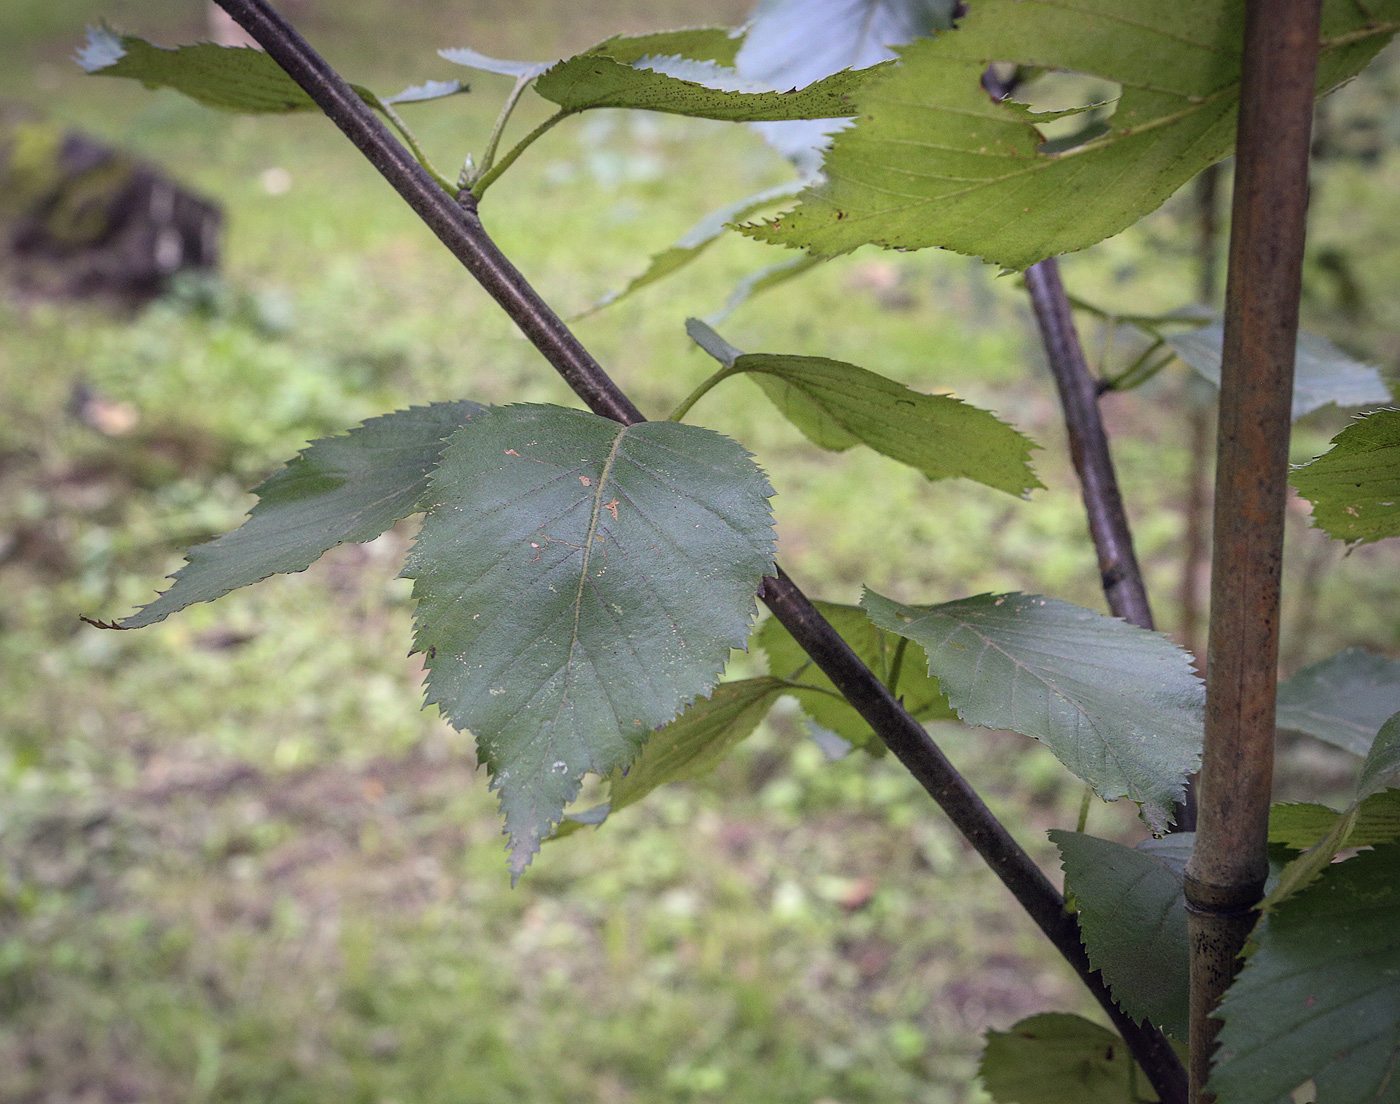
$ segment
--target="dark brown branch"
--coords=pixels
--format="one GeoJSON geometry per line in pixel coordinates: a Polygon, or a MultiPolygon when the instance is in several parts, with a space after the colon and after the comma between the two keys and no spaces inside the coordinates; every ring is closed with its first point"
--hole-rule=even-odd
{"type": "MultiPolygon", "coordinates": [[[[1088,986],[1118,1028],[1164,1102],[1180,1104],[1185,1100],[1185,1073],[1163,1036],[1153,1028],[1136,1024],[1115,1005],[1100,974],[1089,966],[1074,915],[1066,911],[1064,899],[915,721],[782,571],[763,582],[763,598],[773,613],[947,813],[1088,986]]],[[[261,0],[217,0],[312,97],[507,312],[593,411],[631,425],[643,417],[486,234],[472,204],[458,205],[442,191],[300,35],[261,0]]]]}
{"type": "Polygon", "coordinates": [[[1199,828],[1185,883],[1191,946],[1191,1084],[1193,1101],[1204,1101],[1219,1022],[1209,1016],[1233,979],[1267,876],[1267,826],[1274,746],[1280,587],[1291,399],[1307,203],[1307,175],[1319,34],[1321,0],[1249,0],[1246,15],[1220,394],[1204,759],[1200,777],[1199,828]]]}
{"type": "Polygon", "coordinates": [[[1121,496],[1098,403],[1098,386],[1089,371],[1055,259],[1050,257],[1027,270],[1025,278],[1048,359],[1060,397],[1074,466],[1079,477],[1090,530],[1096,552],[1102,585],[1111,613],[1142,628],[1153,629],[1154,623],[1121,496]]]}

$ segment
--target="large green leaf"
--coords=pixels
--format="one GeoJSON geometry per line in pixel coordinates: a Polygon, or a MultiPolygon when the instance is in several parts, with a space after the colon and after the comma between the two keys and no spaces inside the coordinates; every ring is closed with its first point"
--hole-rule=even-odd
{"type": "MultiPolygon", "coordinates": [[[[1391,395],[1377,368],[1354,359],[1319,335],[1300,332],[1297,338],[1292,416],[1295,420],[1327,404],[1349,407],[1366,406],[1390,401],[1391,395]]],[[[1223,324],[1216,323],[1169,336],[1167,341],[1182,360],[1215,386],[1219,388],[1223,343],[1223,324]]]]}
{"type": "Polygon", "coordinates": [[[1044,1013],[1019,1021],[1007,1032],[989,1030],[979,1072],[984,1085],[997,1104],[1133,1104],[1153,1097],[1150,1083],[1137,1067],[1127,1046],[1118,1035],[1079,1016],[1065,1013],[1044,1013]]]}
{"type": "MultiPolygon", "coordinates": [[[[283,113],[320,110],[302,88],[270,57],[257,48],[227,47],[209,43],[168,48],[157,47],[136,36],[114,34],[109,28],[89,28],[87,45],[77,54],[78,63],[87,73],[136,79],[151,89],[166,87],[178,91],[209,107],[240,113],[283,113]]],[[[352,88],[370,106],[378,106],[377,96],[365,89],[351,84],[352,88]]]]}
{"type": "Polygon", "coordinates": [[[641,58],[649,67],[640,67],[601,53],[590,53],[563,60],[538,77],[534,89],[568,114],[603,107],[638,109],[735,122],[843,117],[855,114],[851,93],[870,78],[870,71],[843,71],[800,89],[785,91],[751,91],[758,87],[721,66],[679,59],[689,64],[666,64],[667,58],[641,58]]]}
{"type": "Polygon", "coordinates": [[[1278,688],[1276,722],[1280,728],[1306,733],[1357,755],[1366,756],[1381,725],[1400,708],[1400,662],[1356,648],[1350,648],[1299,671],[1278,688]]]}
{"type": "MultiPolygon", "coordinates": [[[[827,180],[808,191],[795,211],[745,231],[763,240],[835,255],[868,243],[898,248],[942,246],[1018,270],[1048,256],[1080,249],[1124,229],[1157,206],[1203,168],[1229,154],[1234,140],[1244,5],[1236,0],[1190,0],[1168,5],[1146,0],[978,0],[954,30],[903,48],[900,63],[858,92],[859,123],[837,136],[823,166],[827,180]],[[1017,104],[992,102],[979,81],[992,61],[1084,73],[1117,83],[1123,89],[1102,135],[1063,152],[1049,152],[1035,124],[1058,113],[1034,114],[1017,104]]],[[[1362,69],[1400,25],[1400,0],[1382,0],[1362,6],[1348,0],[1326,0],[1317,87],[1328,89],[1362,69]]]]}
{"type": "Polygon", "coordinates": [[[1332,447],[1326,454],[1293,469],[1290,480],[1299,493],[1313,503],[1313,524],[1333,537],[1356,545],[1400,535],[1400,409],[1391,408],[1363,415],[1332,439],[1332,447]]]}
{"type": "MultiPolygon", "coordinates": [[[[859,657],[886,686],[891,686],[911,716],[922,721],[957,720],[936,679],[928,675],[926,662],[898,636],[876,627],[860,607],[819,601],[814,605],[859,657]]],[[[879,741],[866,722],[847,701],[834,695],[836,688],[776,618],[767,619],[755,637],[767,657],[770,673],[781,678],[818,686],[831,693],[814,690],[786,689],[801,703],[805,712],[818,724],[833,731],[857,746],[873,746],[879,741]]]]}
{"type": "Polygon", "coordinates": [[[630,763],[653,730],[671,721],[688,703],[711,689],[732,648],[745,644],[760,579],[773,570],[769,483],[740,445],[712,431],[676,423],[644,423],[627,427],[583,411],[519,404],[485,411],[450,441],[424,500],[429,511],[403,574],[415,580],[417,650],[427,654],[428,702],[438,704],[453,725],[472,731],[500,796],[517,877],[577,794],[585,772],[607,774],[630,763]]]}
{"type": "Polygon", "coordinates": [[[419,508],[417,502],[428,487],[428,474],[438,462],[446,438],[486,408],[476,403],[463,401],[410,408],[372,419],[343,436],[318,440],[254,490],[259,499],[242,527],[188,551],[188,563],[173,576],[174,584],[155,601],[117,623],[120,628],[137,628],[152,624],[192,604],[211,600],[275,574],[301,571],[338,543],[370,541],[419,508]]]}
{"type": "Polygon", "coordinates": [[[1309,1078],[1315,1080],[1319,1104],[1353,1104],[1400,1100],[1400,922],[1400,845],[1393,844],[1328,867],[1322,879],[1273,910],[1253,933],[1256,949],[1224,999],[1218,1014],[1223,1021],[1210,1089],[1231,1104],[1272,1104],[1309,1078]]]}
{"type": "Polygon", "coordinates": [[[686,330],[706,351],[735,372],[749,373],[779,410],[819,447],[840,451],[862,443],[935,479],[965,477],[1022,497],[1040,485],[1027,460],[1034,443],[993,415],[951,396],[924,394],[855,365],[825,358],[741,353],[698,319],[689,319],[686,330]]]}
{"type": "Polygon", "coordinates": [[[676,719],[650,736],[638,757],[626,768],[616,770],[608,777],[609,801],[580,813],[568,813],[553,836],[560,839],[586,825],[599,825],[607,816],[637,802],[663,784],[697,778],[711,771],[759,725],[777,698],[792,691],[783,680],[767,677],[720,683],[708,697],[699,698],[676,719]]]}
{"type": "Polygon", "coordinates": [[[961,719],[970,724],[1015,731],[1044,741],[1059,759],[1107,801],[1126,796],[1138,803],[1154,832],[1165,829],[1188,776],[1198,764],[1202,738],[1202,690],[1186,653],[1161,634],[1055,600],[1025,594],[983,595],[931,607],[904,606],[867,589],[860,603],[877,626],[919,642],[927,654],[930,669],[961,719]]]}
{"type": "Polygon", "coordinates": [[[1053,830],[1048,835],[1062,852],[1066,894],[1074,897],[1078,910],[1082,938],[1092,966],[1100,970],[1119,1006],[1137,1021],[1149,1020],[1182,1041],[1188,1037],[1189,993],[1188,977],[1189,953],[1182,869],[1149,847],[1136,849],[1104,839],[1069,831],[1053,830]]]}

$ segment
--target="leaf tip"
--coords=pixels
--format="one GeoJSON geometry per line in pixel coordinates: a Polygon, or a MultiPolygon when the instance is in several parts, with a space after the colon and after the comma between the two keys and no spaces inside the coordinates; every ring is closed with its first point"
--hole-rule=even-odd
{"type": "Polygon", "coordinates": [[[121,37],[105,22],[97,26],[88,26],[87,31],[87,43],[75,53],[74,60],[87,74],[96,73],[117,63],[127,52],[121,37]]]}

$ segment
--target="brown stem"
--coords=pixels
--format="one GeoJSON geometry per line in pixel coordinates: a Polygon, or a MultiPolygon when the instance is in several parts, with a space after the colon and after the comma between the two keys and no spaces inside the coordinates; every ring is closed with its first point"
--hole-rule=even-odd
{"type": "Polygon", "coordinates": [[[1219,1021],[1209,1018],[1236,972],[1267,874],[1267,820],[1272,776],[1282,547],[1293,370],[1306,216],[1308,152],[1313,108],[1321,0],[1247,0],[1221,379],[1204,759],[1200,777],[1198,834],[1185,881],[1191,948],[1191,1090],[1193,1103],[1212,1100],[1206,1089],[1219,1021]]]}
{"type": "Polygon", "coordinates": [[[1097,556],[1102,587],[1112,614],[1142,628],[1153,629],[1154,623],[1118,484],[1098,403],[1098,385],[1089,370],[1055,258],[1037,263],[1026,271],[1025,278],[1049,363],[1059,392],[1074,466],[1079,477],[1087,518],[1097,556]]]}
{"type": "MultiPolygon", "coordinates": [[[[950,817],[1084,981],[1115,1024],[1165,1104],[1181,1104],[1185,1099],[1185,1072],[1160,1031],[1136,1023],[1116,1006],[1100,973],[1092,969],[1079,937],[1077,919],[1066,910],[1064,899],[928,736],[781,569],[763,581],[762,597],[774,614],[950,817]]],[[[268,52],[342,130],[512,318],[594,412],[631,425],[645,419],[485,233],[469,195],[460,205],[451,199],[364,106],[334,70],[263,0],[216,0],[268,52]]]]}

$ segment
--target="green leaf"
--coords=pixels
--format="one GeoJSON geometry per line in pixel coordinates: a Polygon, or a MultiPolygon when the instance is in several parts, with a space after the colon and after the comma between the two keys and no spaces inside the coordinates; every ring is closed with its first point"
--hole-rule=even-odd
{"type": "MultiPolygon", "coordinates": [[[[605,107],[651,110],[674,114],[730,121],[827,118],[854,115],[851,93],[869,77],[867,72],[843,71],[796,91],[731,91],[672,76],[655,68],[639,68],[605,55],[588,53],[558,63],[538,78],[535,91],[569,113],[605,107]]],[[[735,74],[729,84],[743,84],[735,74]]]]}
{"type": "Polygon", "coordinates": [[[453,726],[471,730],[501,798],[517,878],[578,792],[586,771],[605,775],[630,763],[649,735],[713,686],[732,648],[745,644],[761,577],[773,570],[769,483],[740,445],[710,430],[668,422],[624,426],[586,412],[546,406],[518,405],[488,410],[450,440],[424,500],[429,511],[405,569],[417,600],[415,649],[427,655],[427,702],[439,705],[453,726]]]}
{"type": "MultiPolygon", "coordinates": [[[[875,626],[860,607],[820,601],[813,604],[885,686],[892,686],[911,716],[920,721],[957,720],[936,679],[928,675],[923,657],[901,648],[902,639],[875,626]]],[[[768,618],[756,634],[756,641],[767,656],[770,673],[780,678],[811,684],[833,692],[837,689],[776,618],[768,618]]],[[[835,732],[854,745],[865,747],[877,746],[880,742],[860,714],[845,700],[817,690],[797,690],[790,687],[785,691],[798,699],[807,715],[817,724],[835,732]]]]}
{"type": "Polygon", "coordinates": [[[1358,780],[1358,792],[1363,796],[1374,792],[1400,775],[1400,712],[1396,712],[1382,725],[1369,751],[1358,780]]]}
{"type": "MultiPolygon", "coordinates": [[[[1389,402],[1391,395],[1377,368],[1354,359],[1321,336],[1300,332],[1297,339],[1292,416],[1295,420],[1329,403],[1344,407],[1357,407],[1389,402]]],[[[1219,388],[1223,340],[1223,325],[1217,323],[1168,336],[1166,340],[1180,358],[1209,382],[1219,388]]]]}
{"type": "Polygon", "coordinates": [[[1400,1059],[1400,923],[1400,846],[1392,844],[1327,868],[1323,878],[1271,912],[1254,932],[1256,949],[1224,999],[1217,1016],[1224,1020],[1209,1089],[1231,1104],[1271,1104],[1308,1079],[1314,1079],[1321,1104],[1353,1104],[1396,1100],[1397,1063],[1400,1059]]]}
{"type": "Polygon", "coordinates": [[[1139,1022],[1148,1020],[1183,1041],[1188,1037],[1189,995],[1188,975],[1189,953],[1182,871],[1161,855],[1075,832],[1052,830],[1048,835],[1062,852],[1066,891],[1077,902],[1082,939],[1092,966],[1100,970],[1122,1010],[1139,1022]]]}
{"type": "Polygon", "coordinates": [[[438,81],[434,80],[410,87],[394,95],[382,98],[384,104],[396,104],[416,102],[425,102],[471,91],[468,86],[458,81],[438,81]]]}
{"type": "Polygon", "coordinates": [[[1324,455],[1293,469],[1290,480],[1299,493],[1313,503],[1313,524],[1335,538],[1357,545],[1400,534],[1400,409],[1379,410],[1358,418],[1332,440],[1333,447],[1324,455]]]}
{"type": "MultiPolygon", "coordinates": [[[[1309,849],[1328,835],[1347,814],[1319,804],[1307,803],[1280,803],[1271,806],[1269,821],[1269,842],[1297,850],[1309,849]]],[[[1368,795],[1355,807],[1358,812],[1346,846],[1358,847],[1371,846],[1400,839],[1400,790],[1391,789],[1368,795]]]]}
{"type": "Polygon", "coordinates": [[[1381,725],[1400,708],[1400,662],[1356,648],[1351,648],[1303,669],[1284,682],[1278,689],[1276,721],[1279,728],[1305,733],[1359,756],[1366,756],[1381,725]]]}
{"type": "MultiPolygon", "coordinates": [[[[1244,6],[1233,0],[1190,0],[1165,6],[1149,0],[1084,0],[1073,5],[1047,0],[978,0],[954,30],[916,41],[901,51],[901,63],[857,92],[859,123],[837,136],[823,166],[827,180],[808,191],[795,211],[744,231],[762,240],[832,255],[869,243],[895,248],[946,247],[1018,270],[1051,255],[1080,249],[1129,227],[1211,163],[1229,155],[1234,144],[1244,6]],[[1063,152],[1050,152],[1035,124],[1065,115],[1061,112],[1033,113],[1020,104],[993,102],[979,84],[982,73],[994,61],[1089,74],[1122,86],[1104,134],[1063,152]]],[[[1317,85],[1324,91],[1361,70],[1400,25],[1400,0],[1357,5],[1350,0],[1326,0],[1317,85]]]]}
{"type": "MultiPolygon", "coordinates": [[[[844,69],[862,69],[897,57],[894,49],[916,38],[951,26],[955,0],[770,0],[755,9],[734,63],[741,76],[774,88],[801,87],[844,69]]],[[[776,150],[804,168],[815,168],[832,132],[849,124],[843,121],[800,121],[755,124],[755,128],[776,150]]]]}
{"type": "Polygon", "coordinates": [[[188,551],[188,563],[173,576],[174,584],[156,600],[117,624],[122,629],[151,625],[192,604],[211,600],[275,574],[301,571],[337,544],[370,541],[419,508],[418,501],[428,487],[428,474],[439,460],[446,438],[487,408],[466,400],[411,408],[371,419],[344,435],[316,441],[253,491],[260,498],[242,527],[188,551]]]}
{"type": "Polygon", "coordinates": [[[755,213],[797,193],[805,183],[800,180],[792,180],[761,191],[707,214],[668,248],[653,256],[646,270],[632,280],[623,288],[605,295],[586,313],[592,313],[620,300],[637,290],[672,274],[695,260],[725,232],[727,224],[755,213]]]}
{"type": "Polygon", "coordinates": [[[763,267],[748,274],[737,282],[723,305],[718,310],[702,319],[707,325],[714,326],[721,324],[740,306],[751,298],[799,276],[824,262],[826,258],[805,254],[799,254],[763,267]]]}
{"type": "Polygon", "coordinates": [[[518,80],[530,80],[546,71],[559,61],[534,62],[492,58],[469,48],[444,48],[438,51],[439,56],[452,63],[477,70],[514,77],[518,80]]]}
{"type": "Polygon", "coordinates": [[[712,62],[720,66],[733,67],[743,38],[742,33],[726,27],[701,27],[641,34],[614,36],[585,51],[586,55],[604,55],[629,66],[650,58],[673,57],[712,62]]]}
{"type": "Polygon", "coordinates": [[[1128,1047],[1118,1035],[1079,1016],[1062,1013],[1044,1013],[1019,1021],[1007,1032],[989,1030],[979,1072],[984,1085],[997,1104],[1133,1104],[1151,1091],[1145,1076],[1137,1069],[1128,1047]]]}
{"type": "MultiPolygon", "coordinates": [[[[151,89],[172,88],[205,105],[222,110],[243,113],[283,113],[320,110],[314,102],[274,60],[260,50],[242,47],[226,47],[208,43],[164,49],[135,36],[118,35],[106,28],[88,28],[88,43],[77,55],[78,64],[90,74],[133,78],[151,89]]],[[[350,86],[370,106],[378,106],[377,96],[356,84],[350,86]]]]}
{"type": "Polygon", "coordinates": [[[983,595],[931,607],[914,607],[895,602],[867,589],[860,603],[876,625],[920,643],[953,708],[967,724],[1019,732],[1045,742],[1066,767],[1108,801],[1125,795],[1142,806],[1143,815],[1155,833],[1165,830],[1186,778],[1198,765],[1202,738],[1202,689],[1186,653],[1161,634],[1055,600],[1025,594],[983,595]]]}
{"type": "Polygon", "coordinates": [[[712,771],[732,750],[755,730],[779,696],[792,692],[783,680],[767,677],[720,683],[708,697],[699,698],[680,716],[650,736],[640,754],[627,768],[614,771],[609,777],[609,802],[578,814],[568,813],[552,838],[561,838],[584,826],[600,824],[612,813],[636,803],[661,785],[698,778],[712,771]]]}
{"type": "Polygon", "coordinates": [[[698,319],[687,321],[687,330],[702,347],[736,372],[750,373],[775,406],[816,445],[839,452],[862,443],[935,479],[965,477],[1022,497],[1040,485],[1028,463],[1029,451],[1038,446],[995,416],[951,396],[922,394],[858,366],[825,358],[760,354],[742,355],[698,319]]]}

